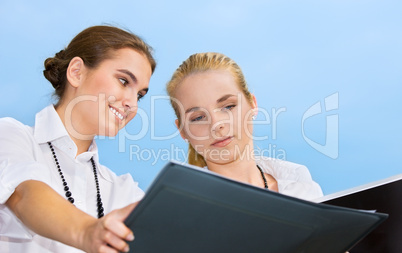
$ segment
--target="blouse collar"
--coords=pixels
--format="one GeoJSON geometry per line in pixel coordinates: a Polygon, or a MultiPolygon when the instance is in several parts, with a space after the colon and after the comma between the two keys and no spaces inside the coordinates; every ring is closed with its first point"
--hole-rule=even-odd
{"type": "MultiPolygon", "coordinates": [[[[49,105],[41,111],[36,114],[34,132],[34,136],[39,144],[43,144],[48,142],[52,142],[52,144],[65,152],[70,156],[75,158],[78,150],[76,145],[69,135],[63,123],[55,109],[53,105],[49,105]]],[[[83,161],[85,160],[89,161],[92,156],[97,159],[98,148],[94,140],[90,146],[87,152],[81,154],[76,158],[83,161]]]]}

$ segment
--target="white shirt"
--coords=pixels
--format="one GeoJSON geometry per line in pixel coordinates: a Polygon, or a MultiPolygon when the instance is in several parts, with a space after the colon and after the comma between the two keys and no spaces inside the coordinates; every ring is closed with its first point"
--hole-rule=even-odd
{"type": "Polygon", "coordinates": [[[41,181],[47,184],[65,198],[65,191],[53,157],[47,142],[51,142],[55,150],[62,172],[69,187],[76,207],[97,218],[96,188],[92,164],[89,159],[93,157],[97,167],[98,177],[103,205],[106,214],[115,209],[123,207],[131,203],[139,201],[145,194],[129,174],[118,176],[105,166],[99,164],[97,147],[94,140],[88,151],[77,156],[77,147],[68,134],[54,107],[50,105],[37,114],[34,127],[27,126],[12,118],[0,118],[0,252],[82,252],[82,251],[38,235],[29,230],[4,204],[21,182],[32,179],[41,181]]]}
{"type": "MultiPolygon", "coordinates": [[[[278,159],[260,156],[255,158],[256,160],[256,164],[259,165],[263,172],[269,174],[274,177],[277,182],[278,188],[278,192],[282,194],[306,200],[311,200],[324,196],[320,186],[313,180],[308,170],[305,166],[298,164],[278,159]]],[[[206,165],[203,169],[208,169],[206,165]]]]}
{"type": "Polygon", "coordinates": [[[323,193],[319,184],[314,181],[313,180],[309,171],[306,166],[287,161],[266,157],[256,157],[256,162],[261,168],[264,172],[271,175],[276,179],[278,187],[278,192],[282,194],[307,200],[312,200],[323,196],[323,193]]]}

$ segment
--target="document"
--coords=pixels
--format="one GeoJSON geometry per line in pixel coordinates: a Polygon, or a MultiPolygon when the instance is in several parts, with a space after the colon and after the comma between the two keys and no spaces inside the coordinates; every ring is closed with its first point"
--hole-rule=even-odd
{"type": "Polygon", "coordinates": [[[170,161],[160,172],[147,191],[143,199],[124,222],[134,231],[135,240],[129,243],[131,251],[137,253],[147,252],[200,253],[300,253],[343,253],[349,250],[387,218],[388,214],[365,212],[353,209],[306,201],[287,196],[261,188],[228,179],[212,172],[201,170],[193,166],[170,161]]]}

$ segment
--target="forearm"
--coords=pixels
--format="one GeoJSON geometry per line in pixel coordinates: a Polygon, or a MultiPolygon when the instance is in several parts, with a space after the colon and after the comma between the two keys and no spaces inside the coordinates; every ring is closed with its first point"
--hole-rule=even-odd
{"type": "Polygon", "coordinates": [[[26,226],[39,235],[52,239],[77,248],[84,249],[84,235],[85,227],[92,223],[96,222],[95,218],[81,211],[66,200],[45,183],[38,181],[30,180],[22,183],[15,189],[15,191],[6,203],[6,204],[26,226]]]}

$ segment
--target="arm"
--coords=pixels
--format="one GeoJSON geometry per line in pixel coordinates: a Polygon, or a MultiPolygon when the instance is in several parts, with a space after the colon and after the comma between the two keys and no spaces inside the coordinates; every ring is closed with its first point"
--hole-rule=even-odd
{"type": "Polygon", "coordinates": [[[113,211],[99,220],[83,212],[71,204],[42,181],[29,180],[21,183],[7,201],[6,204],[25,225],[35,232],[43,236],[83,250],[87,252],[109,252],[128,251],[128,246],[125,240],[133,240],[133,233],[124,225],[123,221],[137,204],[132,204],[126,207],[113,211]]]}

